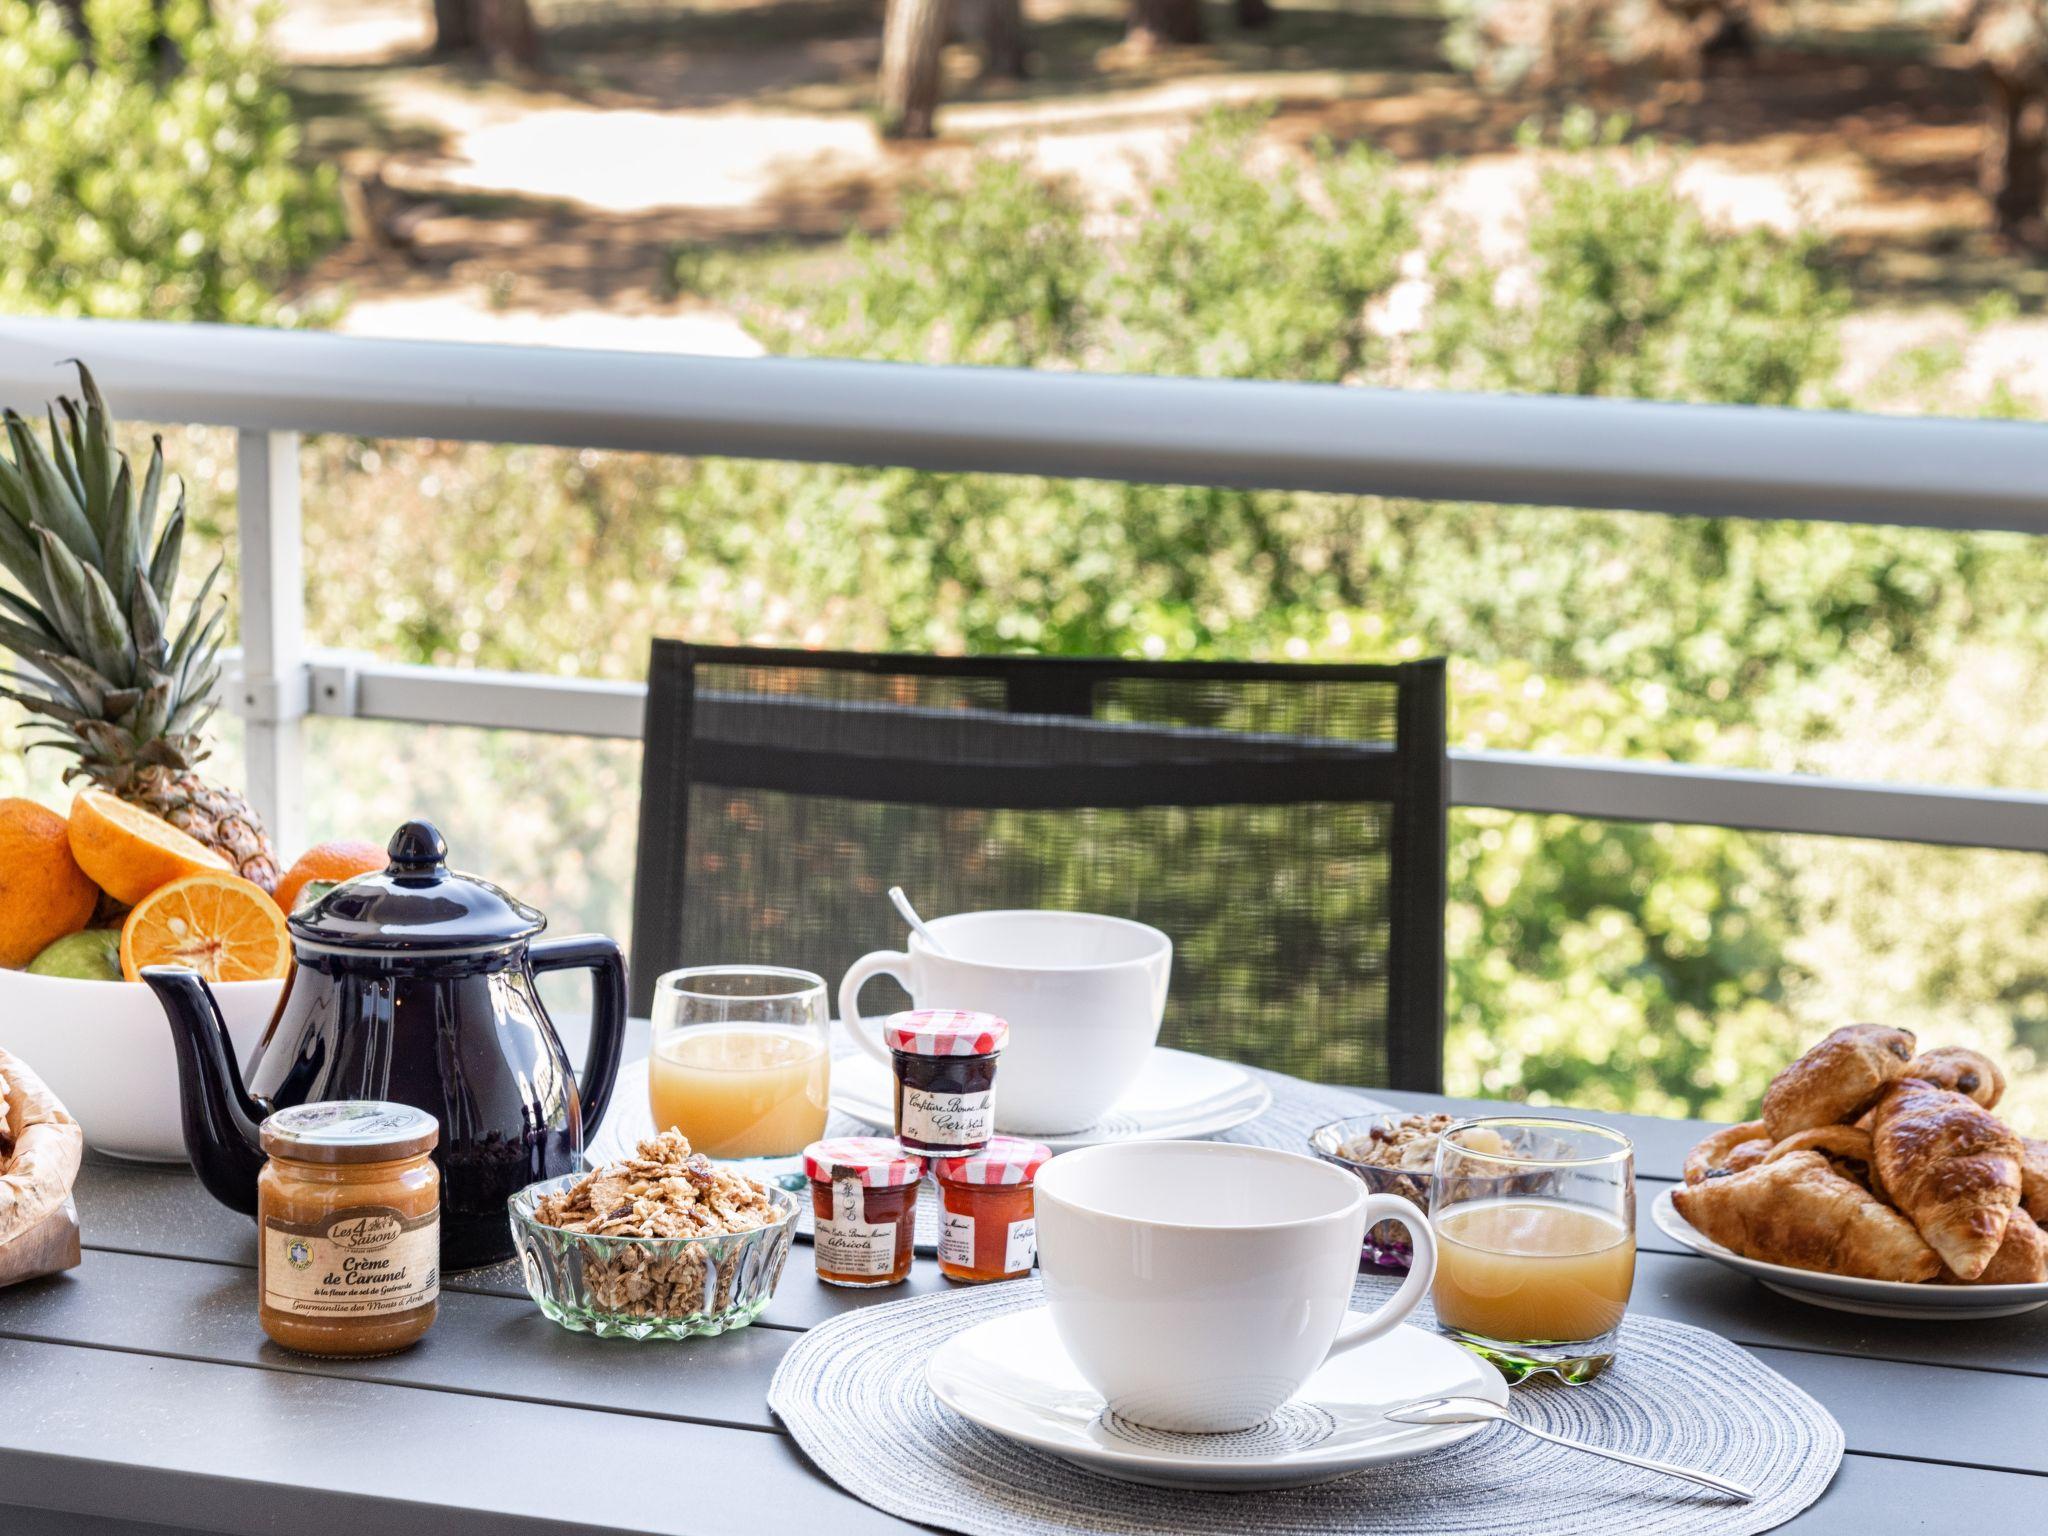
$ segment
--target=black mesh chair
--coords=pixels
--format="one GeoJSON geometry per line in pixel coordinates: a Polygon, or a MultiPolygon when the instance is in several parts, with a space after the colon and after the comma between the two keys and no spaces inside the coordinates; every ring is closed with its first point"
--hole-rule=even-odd
{"type": "MultiPolygon", "coordinates": [[[[1447,777],[1443,662],[1380,666],[1141,662],[1112,659],[894,656],[694,646],[657,640],[651,658],[633,931],[633,1003],[644,1014],[658,974],[685,963],[780,963],[816,970],[831,984],[864,952],[900,947],[905,934],[884,893],[902,883],[925,913],[1040,906],[1117,913],[1159,926],[1177,946],[1163,1042],[1327,1082],[1440,1089],[1447,777]]],[[[874,982],[865,999],[878,1012],[890,981],[874,982]]]]}

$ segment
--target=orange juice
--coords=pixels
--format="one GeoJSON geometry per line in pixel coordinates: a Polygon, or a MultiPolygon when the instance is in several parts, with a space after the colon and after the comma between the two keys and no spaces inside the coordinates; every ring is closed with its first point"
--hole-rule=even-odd
{"type": "Polygon", "coordinates": [[[1440,1321],[1448,1327],[1495,1341],[1517,1343],[1586,1341],[1608,1332],[1621,1321],[1631,1291],[1635,1256],[1634,1236],[1616,1217],[1590,1208],[1537,1199],[1504,1199],[1457,1206],[1434,1219],[1439,1256],[1432,1294],[1440,1321]]]}
{"type": "Polygon", "coordinates": [[[719,1158],[796,1155],[825,1132],[829,1091],[829,1054],[816,1030],[757,1024],[688,1028],[657,1041],[650,1063],[650,1099],[656,1130],[680,1129],[698,1151],[719,1158]]]}

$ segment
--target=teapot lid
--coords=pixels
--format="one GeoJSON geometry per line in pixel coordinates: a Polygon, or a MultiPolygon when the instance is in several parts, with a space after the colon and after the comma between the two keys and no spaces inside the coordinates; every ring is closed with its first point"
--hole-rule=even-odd
{"type": "Polygon", "coordinates": [[[448,868],[446,839],[426,821],[409,821],[396,830],[388,846],[389,864],[383,871],[350,878],[286,919],[294,940],[325,949],[379,952],[481,950],[499,948],[529,939],[544,929],[546,917],[492,883],[448,868]]]}

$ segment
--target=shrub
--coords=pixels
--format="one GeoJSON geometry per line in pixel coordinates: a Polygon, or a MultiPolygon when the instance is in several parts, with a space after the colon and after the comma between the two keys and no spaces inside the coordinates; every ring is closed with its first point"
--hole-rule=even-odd
{"type": "MultiPolygon", "coordinates": [[[[1675,185],[1673,169],[1649,145],[1638,145],[1619,166],[1609,157],[1589,161],[1587,150],[1617,149],[1625,124],[1597,125],[1589,112],[1568,117],[1557,143],[1574,158],[1543,165],[1527,212],[1527,266],[1506,271],[1476,255],[1474,241],[1449,241],[1435,262],[1438,290],[1430,337],[1435,363],[1450,380],[1475,387],[1538,393],[1781,405],[1798,403],[1833,373],[1846,294],[1823,263],[1824,247],[1814,235],[1787,236],[1762,228],[1733,232],[1717,229],[1675,185]]],[[[1541,139],[1527,131],[1524,152],[1541,153],[1541,139]]]]}
{"type": "Polygon", "coordinates": [[[87,0],[87,38],[75,37],[54,5],[0,0],[0,184],[0,311],[105,317],[272,323],[293,317],[278,293],[284,282],[342,232],[332,170],[302,168],[290,103],[252,28],[226,19],[214,20],[199,0],[87,0]],[[158,31],[183,62],[166,74],[157,57],[158,31]]]}

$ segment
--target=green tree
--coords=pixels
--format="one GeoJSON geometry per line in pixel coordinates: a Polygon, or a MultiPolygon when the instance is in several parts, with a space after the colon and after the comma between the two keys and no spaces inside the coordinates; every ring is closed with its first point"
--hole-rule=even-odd
{"type": "Polygon", "coordinates": [[[55,6],[0,0],[0,178],[8,214],[0,223],[0,312],[273,324],[294,316],[282,293],[290,279],[342,231],[332,169],[300,164],[300,136],[275,67],[252,29],[235,20],[212,18],[200,0],[87,0],[82,39],[55,6]],[[179,62],[167,72],[158,55],[164,39],[179,62]]]}

